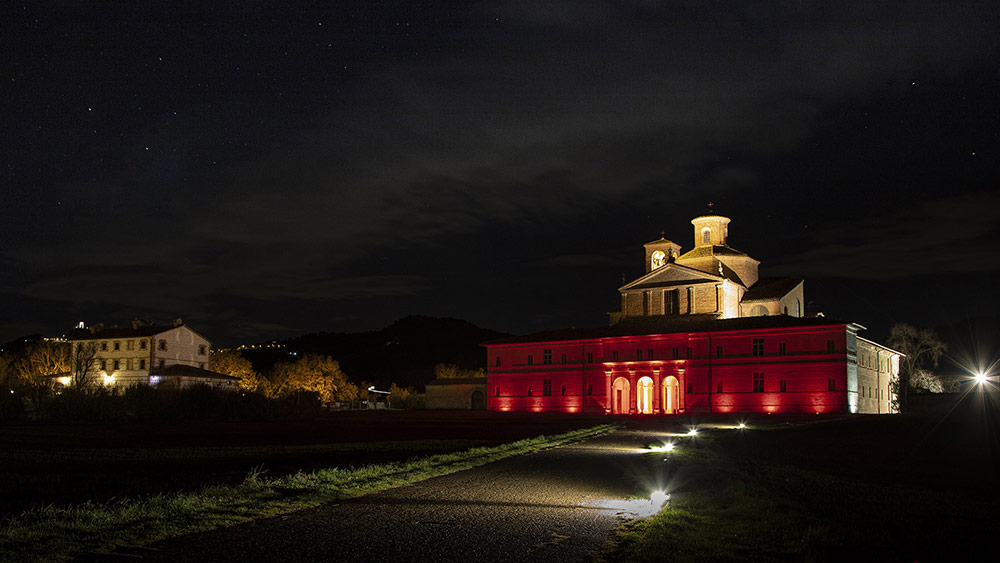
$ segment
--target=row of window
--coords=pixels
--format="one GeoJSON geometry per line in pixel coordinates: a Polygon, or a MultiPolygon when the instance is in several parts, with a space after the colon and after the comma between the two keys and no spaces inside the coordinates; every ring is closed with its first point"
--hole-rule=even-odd
{"type": "Polygon", "coordinates": [[[884,394],[882,389],[874,388],[871,386],[867,386],[867,395],[866,392],[866,387],[861,385],[860,391],[861,397],[864,398],[876,399],[880,400],[888,396],[889,391],[886,389],[884,394]]]}
{"type": "MultiPolygon", "coordinates": [[[[112,371],[122,370],[126,371],[135,369],[138,370],[143,370],[147,369],[147,359],[117,359],[111,360],[99,359],[100,371],[109,371],[109,366],[112,371]]],[[[165,360],[159,358],[157,365],[161,368],[165,367],[165,360]]],[[[198,364],[198,367],[204,369],[205,365],[203,362],[198,364]]]]}
{"type": "MultiPolygon", "coordinates": [[[[635,350],[635,361],[653,360],[657,359],[653,348],[635,350]]],[[[765,355],[764,338],[754,338],[752,342],[752,356],[759,357],[765,355]]],[[[543,349],[543,364],[547,365],[552,364],[552,349],[543,349]]],[[[788,350],[785,342],[778,342],[778,355],[786,355],[788,350]]],[[[827,353],[833,353],[837,350],[834,340],[827,340],[827,353]]],[[[681,359],[681,352],[679,347],[672,347],[672,359],[681,359]]],[[[723,346],[719,345],[716,349],[716,358],[723,358],[723,346]]],[[[619,351],[615,350],[612,354],[612,361],[621,361],[619,351]]],[[[594,363],[594,357],[593,352],[587,352],[587,363],[594,363]]],[[[692,350],[689,346],[686,350],[685,358],[689,360],[692,356],[692,350]]],[[[501,359],[498,354],[495,358],[495,367],[501,367],[501,359]]],[[[567,354],[561,353],[561,364],[567,364],[567,354]]],[[[533,355],[528,354],[527,359],[527,365],[533,365],[533,355]]]]}
{"type": "MultiPolygon", "coordinates": [[[[114,341],[109,343],[108,341],[102,341],[100,344],[101,351],[108,351],[110,346],[113,351],[120,351],[122,348],[122,341],[114,341]]],[[[128,352],[134,350],[135,344],[135,340],[127,340],[125,343],[125,348],[128,352]]],[[[207,355],[207,345],[198,345],[198,355],[207,355]]],[[[160,339],[157,348],[162,351],[167,350],[167,341],[160,339]]],[[[147,340],[139,340],[138,350],[147,350],[147,340]]]]}
{"type": "MultiPolygon", "coordinates": [[[[109,351],[109,345],[113,351],[121,351],[122,342],[118,341],[111,342],[105,341],[100,342],[100,349],[103,351],[109,351]]],[[[135,349],[135,340],[127,340],[125,343],[127,352],[135,349]]],[[[138,350],[147,350],[147,340],[139,340],[138,350]]],[[[164,347],[165,345],[165,341],[161,341],[164,347]]]]}
{"type": "MultiPolygon", "coordinates": [[[[108,371],[110,365],[110,369],[114,371],[119,370],[130,370],[134,369],[143,370],[147,368],[147,359],[118,359],[110,360],[100,359],[100,369],[103,371],[108,371]]],[[[163,368],[164,360],[159,360],[159,366],[163,368]]]]}
{"type": "MultiPolygon", "coordinates": [[[[764,373],[752,373],[752,391],[755,393],[761,393],[765,392],[765,382],[764,373]]],[[[543,379],[543,396],[552,396],[552,379],[543,379]]],[[[828,378],[828,391],[836,391],[836,380],[833,378],[828,378]]],[[[779,392],[787,392],[787,381],[784,379],[779,379],[779,392]]],[[[717,394],[724,393],[724,385],[722,381],[718,381],[716,389],[717,394]]],[[[693,382],[687,382],[685,391],[689,394],[693,394],[693,382]]],[[[527,396],[533,396],[533,385],[527,385],[527,396]]],[[[593,395],[593,384],[588,384],[587,391],[587,395],[593,395]]],[[[565,395],[567,389],[566,385],[561,385],[561,395],[565,395]]],[[[495,389],[496,396],[499,397],[501,392],[500,386],[496,386],[495,389]]],[[[868,396],[871,397],[872,393],[872,388],[868,387],[868,396]]],[[[862,396],[864,396],[864,387],[862,387],[862,396]]]]}

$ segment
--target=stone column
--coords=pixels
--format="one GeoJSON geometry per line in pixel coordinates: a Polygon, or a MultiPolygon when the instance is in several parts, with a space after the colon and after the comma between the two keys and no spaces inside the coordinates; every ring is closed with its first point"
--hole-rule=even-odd
{"type": "Polygon", "coordinates": [[[629,414],[637,414],[637,383],[636,372],[633,368],[628,371],[628,378],[630,386],[629,401],[629,414]]]}
{"type": "Polygon", "coordinates": [[[653,414],[663,414],[662,395],[662,386],[661,369],[655,368],[653,371],[653,390],[654,394],[653,401],[653,414]]]}
{"type": "Polygon", "coordinates": [[[606,414],[610,414],[613,412],[614,400],[612,383],[613,381],[613,372],[610,370],[605,370],[605,410],[606,414]]]}

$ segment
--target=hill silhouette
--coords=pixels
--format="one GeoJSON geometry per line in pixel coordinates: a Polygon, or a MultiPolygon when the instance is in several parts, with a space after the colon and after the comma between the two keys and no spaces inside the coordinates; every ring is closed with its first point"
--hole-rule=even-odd
{"type": "Polygon", "coordinates": [[[454,364],[465,369],[485,368],[485,348],[479,345],[485,341],[510,336],[506,333],[481,328],[464,320],[423,316],[407,316],[380,330],[355,333],[319,332],[279,341],[285,348],[270,348],[242,351],[243,355],[254,364],[255,369],[262,371],[269,369],[276,361],[287,361],[308,353],[328,355],[338,362],[351,381],[368,381],[384,389],[391,383],[423,389],[424,385],[434,378],[434,366],[441,363],[454,364]]]}

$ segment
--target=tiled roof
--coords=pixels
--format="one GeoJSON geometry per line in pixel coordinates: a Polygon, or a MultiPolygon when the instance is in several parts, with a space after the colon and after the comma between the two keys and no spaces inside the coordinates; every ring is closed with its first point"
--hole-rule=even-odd
{"type": "Polygon", "coordinates": [[[698,246],[691,250],[681,255],[677,260],[679,261],[687,259],[703,258],[713,256],[738,256],[745,257],[749,255],[725,245],[705,245],[703,246],[698,246]]]}
{"type": "Polygon", "coordinates": [[[779,299],[791,291],[803,281],[802,278],[788,277],[769,277],[759,279],[743,296],[742,302],[767,301],[779,299]]]}
{"type": "Polygon", "coordinates": [[[793,317],[781,315],[727,319],[719,319],[713,314],[657,316],[623,320],[611,326],[562,329],[506,338],[488,342],[484,344],[506,344],[551,341],[596,339],[606,337],[613,337],[695,332],[716,332],[720,331],[832,325],[848,325],[853,323],[821,317],[793,317]]]}
{"type": "Polygon", "coordinates": [[[175,364],[159,368],[155,368],[151,375],[155,375],[163,377],[174,376],[192,377],[216,379],[235,380],[239,380],[242,378],[227,375],[196,367],[180,364],[175,364]]]}
{"type": "Polygon", "coordinates": [[[156,335],[179,327],[171,326],[161,326],[154,325],[150,326],[143,326],[135,328],[128,327],[124,328],[108,328],[93,332],[87,329],[75,329],[66,334],[67,340],[100,340],[120,338],[130,338],[147,337],[156,335]]]}

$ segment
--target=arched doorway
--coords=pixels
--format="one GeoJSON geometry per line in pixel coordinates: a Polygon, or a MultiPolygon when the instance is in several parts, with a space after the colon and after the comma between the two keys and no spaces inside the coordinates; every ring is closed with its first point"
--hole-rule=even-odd
{"type": "Polygon", "coordinates": [[[619,377],[613,382],[612,393],[612,409],[614,414],[629,414],[630,386],[629,381],[623,377],[619,377]]]}
{"type": "Polygon", "coordinates": [[[486,408],[485,401],[485,395],[481,390],[477,390],[472,392],[471,399],[471,410],[481,410],[486,408]]]}
{"type": "Polygon", "coordinates": [[[637,383],[637,409],[640,414],[652,414],[653,410],[653,381],[649,376],[643,376],[637,383]]]}
{"type": "Polygon", "coordinates": [[[669,376],[663,380],[662,389],[663,396],[662,397],[663,412],[666,414],[673,414],[679,412],[679,383],[676,377],[669,376]]]}

